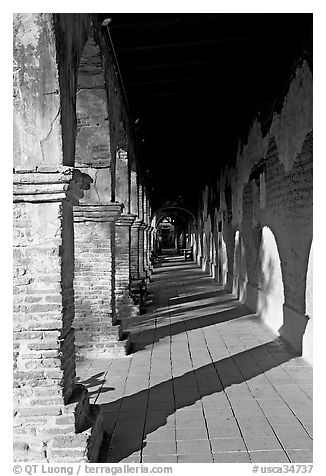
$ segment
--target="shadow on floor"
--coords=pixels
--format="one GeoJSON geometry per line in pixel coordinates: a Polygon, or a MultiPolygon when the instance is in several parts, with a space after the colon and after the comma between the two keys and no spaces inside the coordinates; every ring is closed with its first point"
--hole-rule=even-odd
{"type": "MultiPolygon", "coordinates": [[[[100,393],[104,393],[115,390],[115,388],[113,387],[103,387],[107,373],[108,372],[102,372],[98,373],[87,379],[82,379],[78,376],[76,376],[75,381],[79,383],[81,383],[87,388],[90,397],[95,397],[93,396],[100,393]]],[[[97,397],[94,401],[94,403],[96,403],[97,397]]]]}
{"type": "MultiPolygon", "coordinates": [[[[102,451],[99,462],[118,462],[143,448],[146,444],[146,436],[158,428],[167,424],[167,417],[172,414],[178,409],[192,405],[202,397],[222,392],[226,388],[232,385],[238,384],[257,376],[297,356],[284,343],[280,338],[270,342],[204,366],[175,378],[163,382],[152,387],[108,404],[101,405],[104,416],[104,428],[110,429],[117,412],[119,413],[117,422],[111,442],[109,455],[106,451],[102,451]],[[252,358],[250,354],[260,357],[259,364],[252,358]]],[[[216,416],[223,416],[223,408],[216,408],[216,416]]]]}
{"type": "MultiPolygon", "coordinates": [[[[183,332],[207,327],[212,325],[229,321],[250,315],[248,309],[243,305],[232,306],[232,298],[230,302],[226,301],[227,308],[216,312],[217,309],[212,309],[211,314],[207,306],[203,306],[206,315],[200,316],[198,308],[197,310],[192,318],[186,318],[176,322],[168,323],[165,325],[160,325],[160,316],[157,317],[157,325],[154,338],[153,337],[153,323],[148,323],[152,325],[147,329],[141,331],[135,336],[130,338],[130,353],[145,349],[149,345],[157,342],[168,336],[171,336],[179,334],[183,332]]],[[[211,304],[213,308],[217,306],[218,305],[221,309],[221,304],[211,304]]],[[[184,311],[179,312],[180,318],[184,311]]],[[[187,315],[192,310],[187,309],[187,315]]]]}
{"type": "MultiPolygon", "coordinates": [[[[141,321],[134,323],[138,326],[139,322],[144,323],[150,322],[153,323],[160,320],[164,321],[167,319],[172,318],[173,319],[179,316],[184,316],[185,313],[194,312],[196,309],[198,313],[199,312],[204,309],[215,307],[222,311],[233,306],[231,305],[236,303],[239,307],[239,302],[236,297],[229,295],[225,295],[219,298],[215,297],[209,298],[205,297],[202,298],[197,296],[197,300],[191,301],[189,305],[186,305],[186,302],[174,305],[169,308],[169,307],[160,308],[148,313],[141,316],[141,321]],[[210,302],[206,302],[209,300],[210,299],[210,302]]],[[[130,325],[130,330],[132,330],[133,324],[130,325]]],[[[213,292],[211,296],[214,296],[213,292]]]]}

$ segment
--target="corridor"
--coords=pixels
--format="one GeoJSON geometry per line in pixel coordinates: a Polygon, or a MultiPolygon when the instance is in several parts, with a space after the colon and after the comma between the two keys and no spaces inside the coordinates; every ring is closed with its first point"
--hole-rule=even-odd
{"type": "Polygon", "coordinates": [[[42,463],[153,462],[311,462],[312,454],[313,262],[313,13],[108,13],[14,13],[13,18],[13,419],[13,458],[15,462],[42,463]]]}
{"type": "Polygon", "coordinates": [[[106,435],[100,456],[100,462],[185,463],[308,462],[312,462],[312,367],[303,359],[294,355],[286,344],[233,296],[227,293],[207,274],[193,262],[185,261],[180,255],[162,255],[152,275],[145,313],[131,320],[129,326],[129,355],[116,359],[83,360],[77,364],[78,381],[88,388],[92,402],[101,405],[106,435]]]}

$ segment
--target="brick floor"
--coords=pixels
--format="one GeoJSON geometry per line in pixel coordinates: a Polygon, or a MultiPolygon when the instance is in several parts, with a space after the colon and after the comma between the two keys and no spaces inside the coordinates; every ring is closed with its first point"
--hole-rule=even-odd
{"type": "Polygon", "coordinates": [[[312,369],[307,362],[293,354],[289,347],[233,297],[218,286],[214,280],[204,273],[193,263],[185,262],[179,257],[166,257],[155,270],[149,289],[148,303],[145,314],[136,318],[129,330],[132,344],[132,354],[121,359],[84,361],[78,364],[79,381],[83,382],[91,393],[92,401],[100,404],[104,415],[105,430],[110,437],[102,452],[101,462],[165,462],[232,463],[253,462],[257,463],[312,462],[312,369]]]}

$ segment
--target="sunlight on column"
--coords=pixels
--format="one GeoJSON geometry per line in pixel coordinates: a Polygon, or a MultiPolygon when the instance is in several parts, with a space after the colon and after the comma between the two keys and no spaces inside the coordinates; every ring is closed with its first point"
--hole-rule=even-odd
{"type": "Polygon", "coordinates": [[[225,287],[227,283],[228,262],[227,253],[227,249],[226,244],[222,235],[221,234],[219,241],[219,252],[220,260],[219,264],[221,281],[222,286],[225,287]]]}
{"type": "Polygon", "coordinates": [[[258,314],[265,322],[271,328],[276,332],[283,325],[283,319],[284,289],[282,276],[281,265],[278,249],[274,234],[268,227],[263,227],[259,258],[260,267],[258,275],[258,314]]]}
{"type": "Polygon", "coordinates": [[[306,306],[305,313],[309,318],[305,332],[303,338],[303,357],[312,363],[313,359],[313,296],[313,244],[311,244],[308,265],[306,281],[306,287],[305,298],[306,306]]]}

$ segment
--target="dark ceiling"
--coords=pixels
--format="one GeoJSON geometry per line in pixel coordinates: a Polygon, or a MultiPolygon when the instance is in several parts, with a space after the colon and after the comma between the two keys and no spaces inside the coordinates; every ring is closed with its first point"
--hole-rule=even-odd
{"type": "Polygon", "coordinates": [[[262,122],[267,121],[274,106],[273,99],[283,95],[303,42],[311,37],[312,23],[312,14],[163,14],[102,14],[101,19],[110,17],[112,21],[109,28],[125,89],[131,115],[137,121],[137,135],[145,164],[152,187],[152,197],[156,206],[163,200],[181,197],[190,205],[203,181],[214,180],[219,169],[225,162],[231,163],[235,159],[238,137],[245,138],[252,120],[259,112],[262,122]]]}

